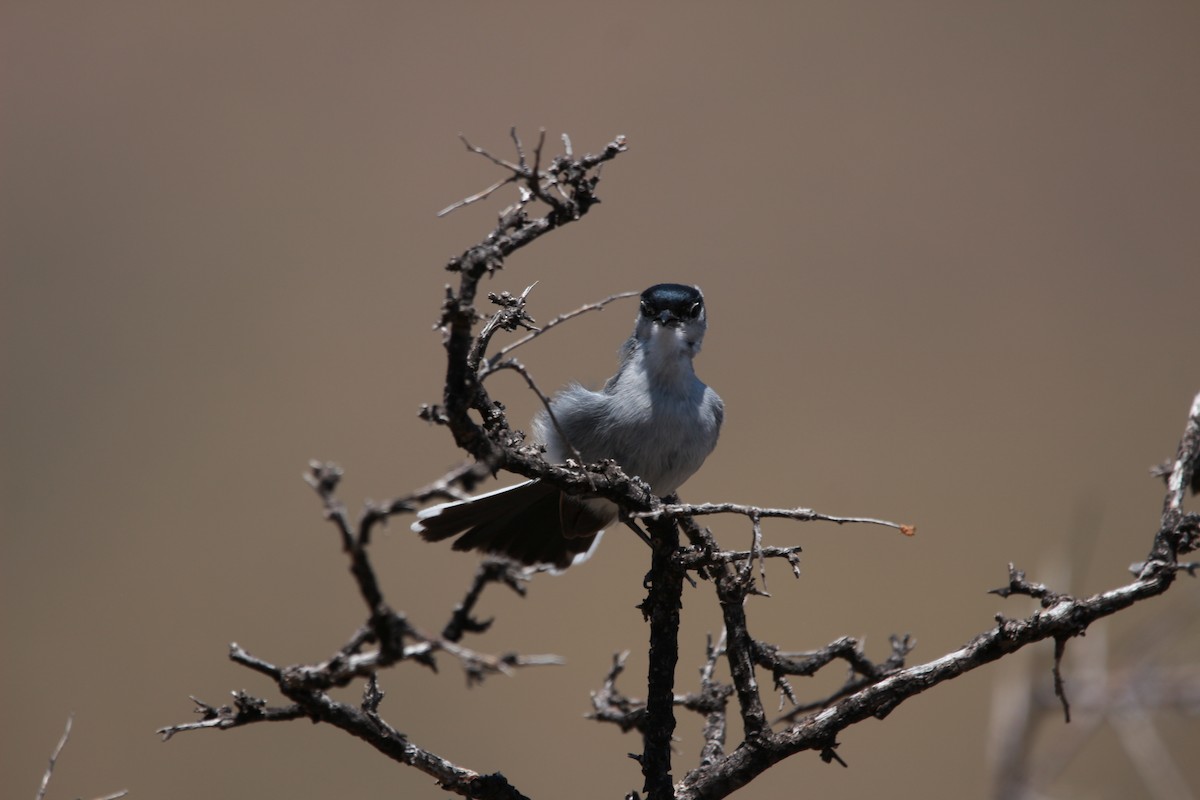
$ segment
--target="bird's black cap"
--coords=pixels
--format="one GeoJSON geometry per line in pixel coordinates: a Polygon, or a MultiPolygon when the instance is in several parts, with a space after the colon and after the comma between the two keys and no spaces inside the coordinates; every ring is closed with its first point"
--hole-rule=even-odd
{"type": "Polygon", "coordinates": [[[650,317],[658,316],[662,312],[667,312],[680,319],[696,318],[703,305],[703,296],[697,287],[687,285],[670,283],[661,283],[647,288],[641,295],[641,308],[643,315],[650,317]]]}

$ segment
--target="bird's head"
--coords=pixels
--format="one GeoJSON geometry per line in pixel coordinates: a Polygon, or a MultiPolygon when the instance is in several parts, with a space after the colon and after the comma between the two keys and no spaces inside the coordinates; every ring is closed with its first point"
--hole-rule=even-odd
{"type": "Polygon", "coordinates": [[[662,356],[672,351],[692,357],[699,351],[706,328],[706,312],[703,295],[697,286],[670,283],[662,283],[650,287],[641,294],[639,315],[635,335],[639,342],[651,350],[663,349],[662,356]]]}

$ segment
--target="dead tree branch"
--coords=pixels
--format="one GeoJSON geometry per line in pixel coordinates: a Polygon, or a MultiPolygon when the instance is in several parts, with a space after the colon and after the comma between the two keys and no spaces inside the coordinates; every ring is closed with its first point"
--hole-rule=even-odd
{"type": "MultiPolygon", "coordinates": [[[[464,633],[483,631],[488,626],[470,615],[487,583],[500,582],[521,593],[523,578],[509,565],[484,564],[440,637],[427,635],[386,605],[365,547],[373,525],[385,518],[376,507],[367,506],[357,526],[351,525],[343,505],[334,494],[342,473],[335,465],[314,463],[307,477],[335,525],[351,561],[351,571],[370,613],[369,620],[331,658],[317,664],[281,667],[252,655],[235,643],[230,648],[230,660],[269,678],[292,704],[270,707],[265,699],[235,691],[233,705],[213,706],[193,697],[200,720],[166,727],[159,730],[165,741],[181,732],[210,728],[222,730],[263,722],[280,722],[301,719],[328,723],[356,736],[397,761],[414,767],[434,777],[443,788],[466,797],[515,799],[525,797],[498,774],[484,775],[464,768],[417,745],[383,721],[377,712],[383,695],[378,686],[377,670],[410,660],[435,670],[438,652],[458,659],[471,685],[493,674],[509,674],[518,667],[562,663],[557,656],[489,655],[458,644],[464,633]],[[367,679],[362,706],[357,707],[331,699],[329,690],[347,685],[355,679],[367,679]]],[[[418,496],[440,496],[449,478],[390,505],[409,505],[418,496]]]]}
{"type": "MultiPolygon", "coordinates": [[[[925,664],[899,669],[908,647],[893,640],[893,658],[881,669],[864,669],[875,673],[866,685],[840,697],[817,713],[791,714],[783,719],[791,724],[779,731],[750,727],[757,722],[752,699],[743,705],[748,735],[740,746],[724,758],[692,769],[675,788],[674,797],[683,800],[725,797],[781,760],[804,750],[816,750],[827,760],[836,758],[837,735],[847,727],[870,717],[882,719],[903,702],[938,685],[1039,641],[1056,641],[1055,663],[1061,660],[1066,642],[1083,633],[1092,623],[1168,590],[1178,573],[1178,555],[1196,549],[1198,515],[1182,511],[1183,488],[1190,486],[1200,454],[1200,394],[1192,404],[1170,478],[1161,521],[1148,558],[1133,582],[1086,598],[1075,598],[1030,581],[1010,564],[1008,585],[993,592],[1006,597],[1019,593],[1038,599],[1043,607],[1021,620],[998,617],[996,626],[976,636],[960,648],[925,664]]],[[[744,670],[737,671],[731,654],[731,670],[740,697],[755,688],[744,670]]],[[[764,666],[779,665],[768,647],[756,645],[764,666]]],[[[756,652],[753,640],[740,645],[731,635],[729,648],[756,652]]],[[[1057,691],[1065,708],[1066,696],[1060,677],[1057,691]]],[[[846,643],[835,649],[844,653],[846,643]]],[[[819,666],[821,658],[809,664],[819,666]]]]}
{"type": "Polygon", "coordinates": [[[1021,619],[1002,618],[958,649],[915,667],[905,663],[915,645],[910,636],[892,636],[890,654],[879,663],[868,659],[858,641],[845,636],[816,651],[793,653],[753,637],[745,598],[766,593],[766,558],[784,558],[799,578],[799,546],[763,545],[763,518],[882,525],[912,536],[913,526],[867,517],[830,516],[807,508],[772,508],[727,503],[690,505],[652,495],[648,485],[613,462],[551,464],[509,424],[503,405],[489,396],[484,378],[499,369],[514,369],[548,407],[547,398],[510,351],[564,321],[628,295],[615,295],[558,317],[539,330],[526,307],[530,290],[487,294],[495,309],[488,317],[478,308],[479,282],[503,269],[510,255],[552,231],[583,218],[598,202],[599,167],[626,151],[625,138],[617,137],[598,154],[576,157],[567,139],[564,154],[544,160],[544,131],[530,154],[513,130],[516,161],[499,158],[463,139],[466,148],[508,173],[488,188],[447,207],[443,214],[480,201],[510,183],[518,189],[518,200],[503,210],[493,231],[446,264],[458,285],[445,287],[438,324],[447,359],[441,403],[423,406],[420,417],[448,428],[456,444],[474,460],[422,489],[367,508],[353,521],[336,494],[342,471],[333,464],[314,462],[307,476],[336,530],[367,612],[366,622],[325,662],[283,668],[232,645],[230,659],[272,681],[289,703],[278,706],[239,691],[230,705],[216,707],[195,700],[200,720],[161,729],[164,739],[182,731],[304,719],[329,723],[359,738],[391,758],[435,777],[446,791],[477,798],[518,798],[524,796],[500,774],[481,775],[416,745],[380,717],[379,670],[410,661],[436,670],[438,654],[458,660],[471,683],[524,666],[558,663],[557,657],[483,654],[461,644],[464,635],[486,631],[492,622],[474,616],[485,586],[498,582],[522,594],[530,573],[502,563],[485,561],[440,635],[427,634],[386,603],[367,551],[375,526],[434,499],[460,499],[482,479],[501,470],[547,482],[569,494],[604,497],[619,506],[626,521],[646,520],[652,555],[642,610],[649,627],[649,665],[645,700],[629,699],[615,688],[626,662],[618,655],[601,689],[593,693],[593,718],[642,734],[643,790],[650,800],[725,798],[786,757],[813,750],[825,761],[846,764],[837,751],[839,733],[866,718],[884,718],[905,700],[1039,641],[1054,640],[1056,689],[1065,711],[1068,690],[1059,667],[1068,643],[1096,621],[1169,589],[1179,571],[1195,572],[1197,564],[1181,564],[1178,557],[1200,547],[1200,517],[1181,508],[1186,487],[1195,487],[1200,463],[1200,395],[1194,400],[1176,456],[1165,473],[1167,492],[1157,534],[1132,583],[1081,599],[1030,581],[1010,564],[1007,585],[993,591],[1000,596],[1025,595],[1040,601],[1041,608],[1021,619]],[[699,692],[680,696],[675,690],[682,586],[692,575],[713,584],[725,628],[717,643],[709,642],[699,692]],[[678,706],[702,714],[704,743],[698,765],[675,782],[671,748],[678,706]],[[814,700],[800,700],[790,679],[811,676],[835,661],[847,663],[851,675],[837,692],[814,700]],[[697,517],[736,513],[750,519],[750,549],[725,550],[697,517]],[[766,670],[790,711],[773,721],[767,718],[757,671],[766,670]],[[361,705],[335,702],[328,692],[360,679],[366,684],[361,705]],[[735,698],[744,738],[730,751],[727,744],[729,698],[735,698]],[[496,333],[520,329],[531,333],[488,356],[496,333]],[[722,657],[729,668],[729,686],[713,677],[722,657]]]}
{"type": "Polygon", "coordinates": [[[679,529],[673,519],[657,519],[648,524],[652,545],[651,568],[647,578],[649,592],[641,608],[650,629],[648,678],[647,683],[646,719],[643,734],[644,748],[640,761],[644,778],[644,790],[650,798],[668,797],[672,795],[671,760],[671,743],[676,724],[674,713],[674,679],[678,653],[678,639],[684,572],[672,559],[679,546],[679,529]]]}
{"type": "MultiPolygon", "coordinates": [[[[426,487],[380,504],[368,503],[355,522],[336,494],[343,471],[333,463],[313,462],[305,478],[317,494],[349,560],[350,570],[368,612],[367,620],[331,658],[315,664],[281,667],[255,656],[236,644],[230,647],[231,660],[270,679],[291,704],[272,706],[264,699],[236,691],[231,705],[215,706],[194,699],[200,720],[161,728],[164,740],[180,732],[210,728],[222,730],[263,722],[281,722],[304,718],[333,725],[363,740],[390,757],[433,776],[445,790],[473,798],[523,798],[501,774],[484,775],[462,767],[419,746],[385,722],[377,713],[384,695],[379,686],[377,671],[408,661],[436,670],[438,653],[457,659],[471,684],[520,667],[562,663],[558,656],[482,653],[460,644],[465,634],[484,632],[491,624],[473,615],[485,586],[498,582],[522,594],[529,573],[506,563],[485,562],[439,637],[427,634],[387,604],[367,551],[375,528],[396,514],[410,512],[433,499],[461,499],[478,481],[501,466],[558,479],[579,489],[594,490],[599,483],[612,493],[639,493],[642,508],[651,504],[643,483],[625,476],[615,465],[599,465],[595,471],[551,467],[531,448],[524,448],[482,386],[480,365],[493,333],[523,327],[538,332],[523,306],[532,286],[517,298],[506,292],[489,296],[500,309],[476,337],[471,331],[479,315],[473,306],[480,278],[501,268],[505,257],[550,231],[581,218],[596,203],[597,167],[626,150],[620,136],[598,154],[576,158],[570,150],[542,168],[543,131],[530,164],[515,130],[511,134],[518,153],[517,164],[497,158],[463,140],[467,147],[512,173],[488,189],[449,207],[445,213],[485,198],[508,182],[521,187],[521,200],[504,211],[494,231],[447,266],[462,275],[458,294],[448,287],[441,315],[448,357],[445,406],[424,406],[421,417],[450,427],[460,445],[475,457],[475,463],[457,468],[426,487]],[[359,679],[365,680],[363,702],[356,706],[334,700],[327,692],[359,679]],[[486,422],[480,427],[466,414],[470,409],[480,413],[486,422]],[[538,202],[549,209],[540,216],[532,214],[538,202]]],[[[601,308],[615,296],[592,307],[601,308]]]]}

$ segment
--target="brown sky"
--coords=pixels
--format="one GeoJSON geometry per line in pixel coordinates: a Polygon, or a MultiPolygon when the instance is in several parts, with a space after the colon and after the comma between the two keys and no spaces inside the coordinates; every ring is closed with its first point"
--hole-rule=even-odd
{"type": "MultiPolygon", "coordinates": [[[[769,523],[768,543],[805,545],[803,578],[771,572],[773,599],[751,598],[754,633],[793,651],[816,648],[841,635],[865,636],[869,656],[883,658],[889,633],[910,631],[920,642],[913,662],[932,659],[1029,603],[990,596],[1010,560],[1060,589],[1081,593],[1113,587],[1149,547],[1162,496],[1146,468],[1171,454],[1200,377],[1196,364],[1200,247],[1200,5],[1183,2],[677,4],[134,3],[9,3],[0,14],[0,473],[4,731],[0,736],[0,796],[31,797],[68,711],[78,716],[49,797],[91,796],[128,786],[134,798],[442,797],[425,776],[395,766],[335,730],[298,723],[157,741],[155,728],[190,718],[189,694],[222,703],[233,688],[274,696],[265,683],[224,658],[230,640],[280,664],[327,658],[362,620],[336,541],[299,474],[310,457],[338,460],[348,472],[342,497],[353,507],[422,485],[458,461],[449,436],[415,419],[420,403],[439,399],[440,342],[433,330],[447,258],[480,238],[510,195],[435,220],[436,210],[495,181],[497,170],[463,150],[457,133],[504,154],[508,130],[569,132],[579,151],[627,134],[631,151],[606,168],[596,213],[514,258],[488,288],[518,291],[537,280],[531,312],[541,320],[600,297],[662,281],[699,282],[709,299],[711,330],[697,368],[728,404],[721,445],[683,495],[899,519],[920,526],[912,541],[879,529],[769,523]]],[[[614,530],[593,561],[562,577],[536,580],[526,600],[489,592],[482,612],[498,619],[478,648],[561,653],[569,663],[468,689],[449,658],[438,676],[408,665],[382,675],[385,717],[419,743],[478,771],[502,770],[530,796],[617,797],[640,784],[632,739],[581,718],[615,651],[633,649],[626,691],[637,693],[646,631],[637,610],[647,553],[634,538],[614,530]]],[[[988,797],[988,734],[996,680],[1030,672],[1045,690],[1047,647],[1025,659],[964,677],[842,737],[846,770],[803,754],[753,784],[742,797],[988,797]]],[[[474,558],[415,540],[402,520],[375,547],[390,603],[436,631],[470,578],[474,558]]],[[[523,359],[544,387],[606,379],[635,313],[631,303],[577,321],[525,350],[523,359]]],[[[1153,660],[1173,664],[1197,660],[1197,589],[1189,582],[1073,644],[1068,661],[1129,660],[1128,642],[1157,619],[1176,619],[1179,640],[1153,660]]],[[[1146,793],[1113,728],[1100,728],[1048,789],[1057,796],[1128,797],[1146,793]]],[[[679,682],[689,687],[719,615],[705,589],[687,592],[679,682]]],[[[1197,793],[1196,718],[1162,714],[1154,723],[1197,793]]],[[[521,382],[504,376],[492,388],[521,423],[535,408],[521,382]]],[[[682,717],[677,773],[695,764],[700,724],[682,717]]],[[[720,541],[744,547],[750,530],[733,518],[715,523],[720,541]]],[[[1037,750],[1048,751],[1069,732],[1054,718],[1038,730],[1037,750]]],[[[816,694],[839,683],[834,673],[798,689],[816,694]]]]}

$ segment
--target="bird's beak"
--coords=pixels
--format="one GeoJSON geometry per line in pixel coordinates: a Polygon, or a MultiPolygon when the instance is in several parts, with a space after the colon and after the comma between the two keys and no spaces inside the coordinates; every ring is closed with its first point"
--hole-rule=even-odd
{"type": "Polygon", "coordinates": [[[682,321],[676,314],[669,310],[662,310],[654,320],[663,326],[672,327],[678,326],[682,321]]]}

